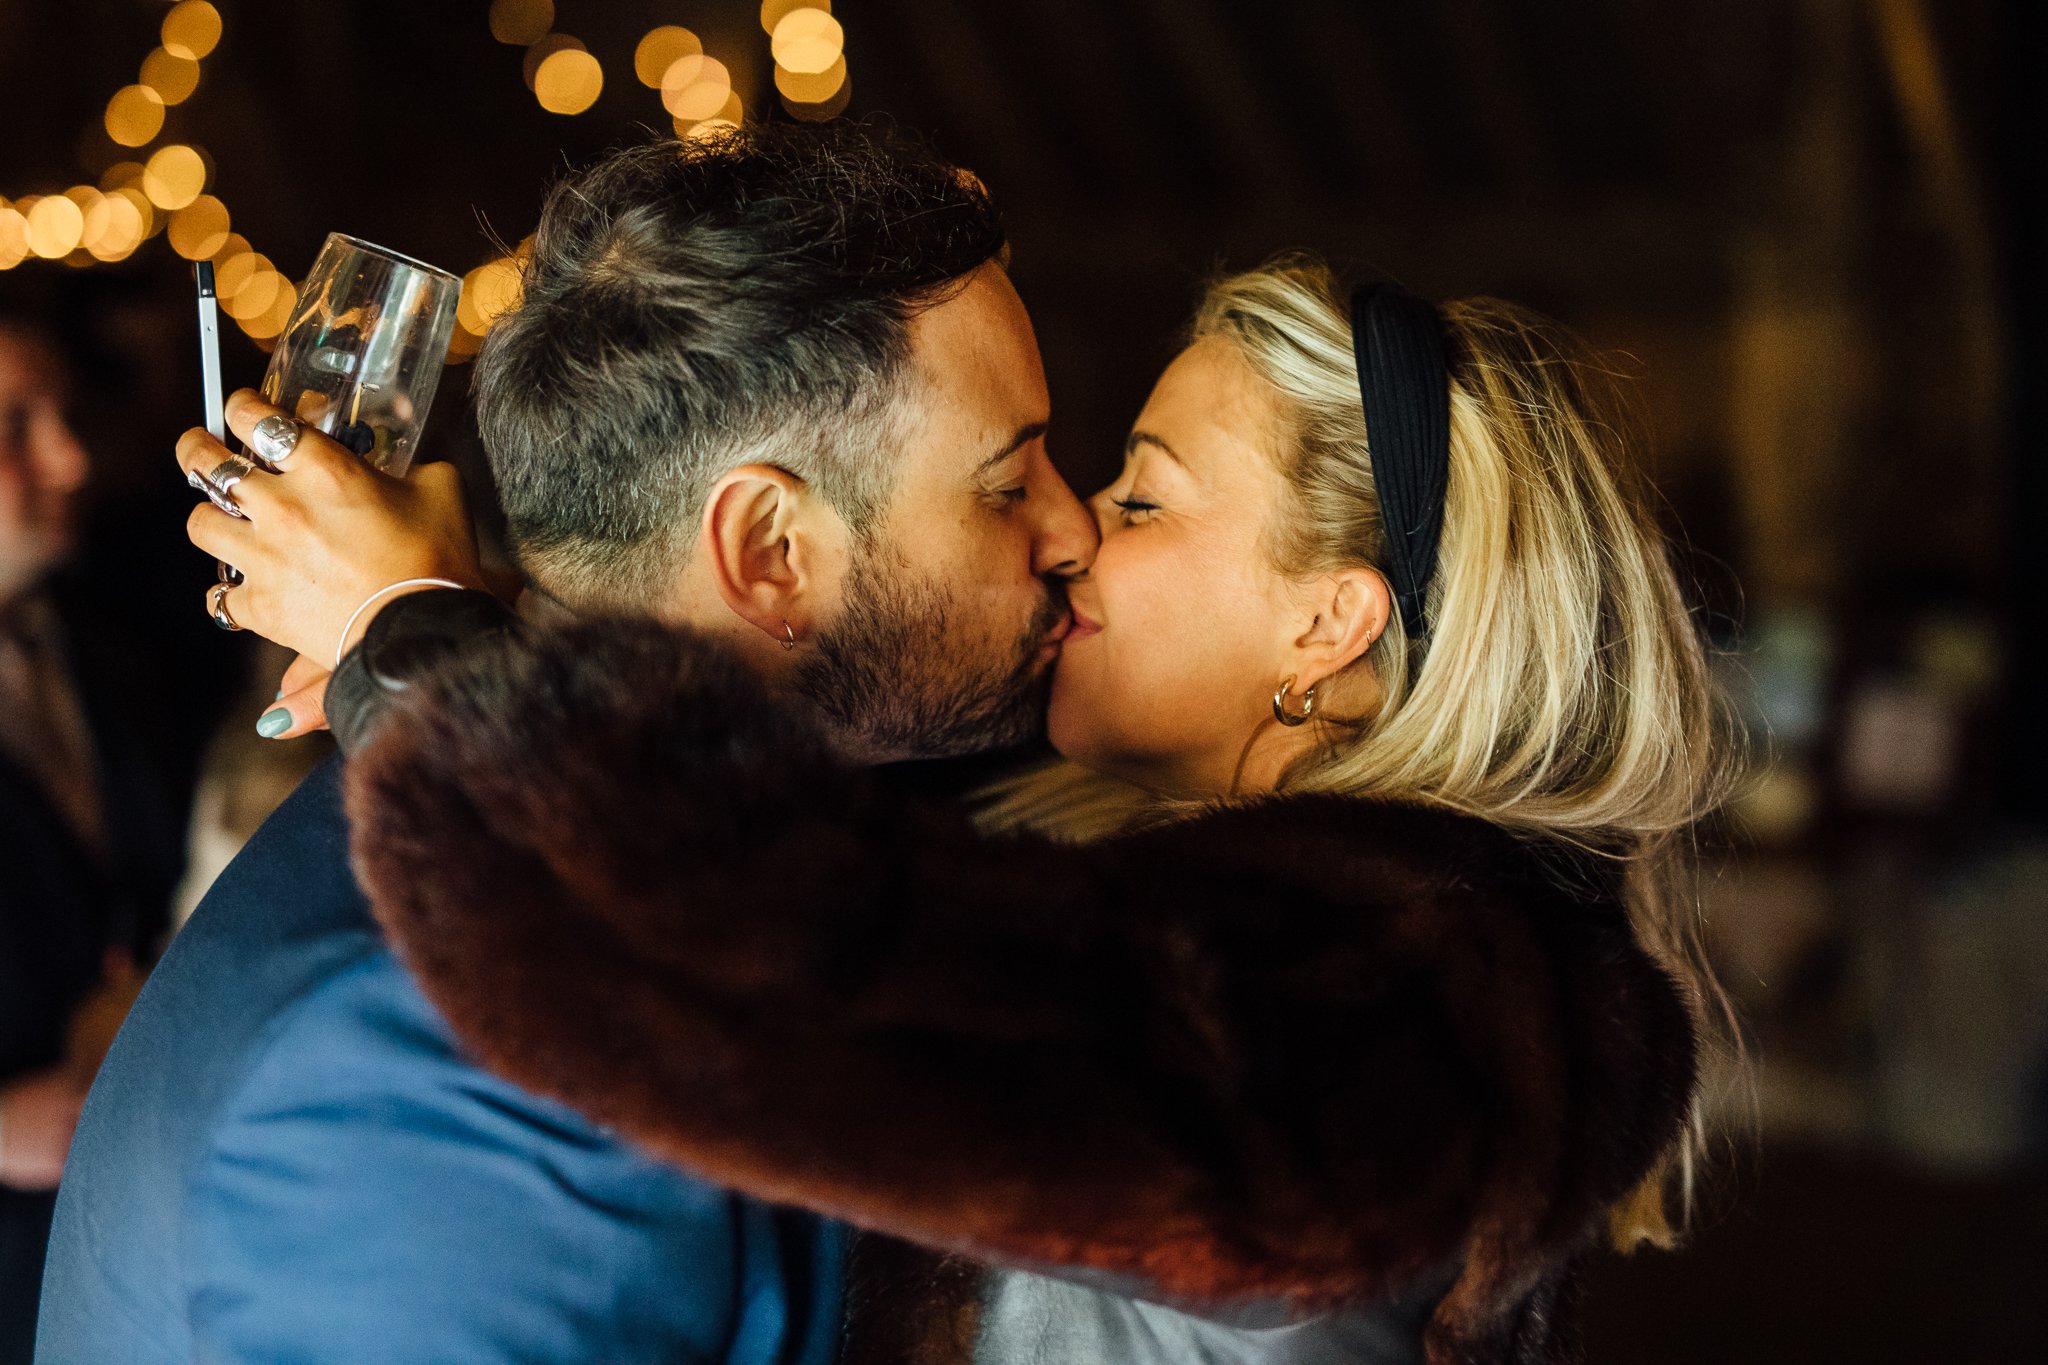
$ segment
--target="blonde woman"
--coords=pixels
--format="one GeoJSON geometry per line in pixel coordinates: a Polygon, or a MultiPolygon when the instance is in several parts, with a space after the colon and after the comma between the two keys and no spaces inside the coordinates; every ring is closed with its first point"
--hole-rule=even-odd
{"type": "MultiPolygon", "coordinates": [[[[1590,374],[1538,319],[1488,299],[1433,306],[1386,288],[1341,295],[1325,268],[1293,260],[1217,282],[1133,428],[1122,474],[1092,500],[1101,549],[1070,589],[1072,617],[1051,687],[1049,731],[1063,761],[1001,787],[974,819],[843,761],[819,724],[733,657],[669,626],[604,620],[492,635],[389,689],[336,685],[336,727],[361,739],[348,776],[358,875],[425,990],[483,1062],[727,1186],[966,1258],[904,1272],[881,1241],[851,1268],[849,1360],[1537,1362],[1577,1359],[1576,1304],[1586,1258],[1600,1244],[1670,1243],[1698,1151],[1698,1057],[1722,1026],[1680,882],[1683,837],[1725,793],[1731,742],[1695,630],[1621,438],[1589,396],[1590,374]]],[[[379,614],[355,670],[384,677],[434,611],[432,591],[379,614]]]]}

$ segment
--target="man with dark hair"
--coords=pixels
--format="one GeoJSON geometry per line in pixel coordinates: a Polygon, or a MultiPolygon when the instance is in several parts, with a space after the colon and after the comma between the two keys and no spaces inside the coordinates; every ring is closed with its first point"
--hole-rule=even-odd
{"type": "Polygon", "coordinates": [[[662,144],[616,154],[552,200],[535,237],[519,306],[494,328],[475,376],[479,420],[514,547],[532,585],[574,607],[637,608],[711,629],[745,646],[815,644],[791,655],[795,685],[839,725],[852,751],[878,760],[976,752],[1024,740],[1042,723],[1049,640],[1064,618],[1064,600],[1042,580],[1081,567],[1094,531],[1043,454],[1047,401],[1030,323],[1003,270],[1004,235],[981,182],[922,151],[846,129],[767,126],[677,154],[662,144]],[[716,554],[693,555],[708,526],[709,543],[743,559],[751,536],[784,562],[755,570],[803,576],[825,592],[795,619],[753,601],[716,554]]]}
{"type": "MultiPolygon", "coordinates": [[[[855,128],[764,127],[702,143],[629,149],[557,187],[542,215],[519,306],[495,328],[479,361],[476,398],[514,549],[536,593],[574,608],[642,611],[709,631],[816,702],[847,751],[878,761],[972,751],[1024,738],[1035,726],[1066,615],[1062,582],[1093,559],[1095,527],[1045,457],[1048,399],[1030,323],[1003,269],[1003,236],[980,183],[926,152],[855,128]]],[[[655,1162],[575,1112],[473,1066],[381,935],[349,874],[336,769],[311,777],[228,870],[159,965],[88,1101],[57,1212],[37,1351],[44,1362],[690,1360],[824,1365],[839,1356],[847,1232],[829,1219],[757,1203],[655,1162]]],[[[449,494],[448,480],[421,470],[416,486],[449,494]]]]}

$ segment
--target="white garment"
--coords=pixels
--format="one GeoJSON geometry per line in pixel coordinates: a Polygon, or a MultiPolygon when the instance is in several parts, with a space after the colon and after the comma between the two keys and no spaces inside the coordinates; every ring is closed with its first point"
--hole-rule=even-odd
{"type": "Polygon", "coordinates": [[[1227,1325],[1155,1304],[1025,1272],[990,1270],[984,1288],[974,1365],[1422,1365],[1421,1333],[1434,1305],[1448,1287],[1448,1280],[1386,1304],[1334,1313],[1286,1325],[1254,1328],[1227,1325]]]}

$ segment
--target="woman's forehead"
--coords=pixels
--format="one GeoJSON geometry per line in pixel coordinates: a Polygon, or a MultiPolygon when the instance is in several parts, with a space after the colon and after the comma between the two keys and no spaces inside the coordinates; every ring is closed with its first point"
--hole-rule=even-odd
{"type": "Polygon", "coordinates": [[[1207,337],[1181,352],[1162,375],[1132,432],[1132,451],[1155,450],[1195,476],[1218,480],[1249,475],[1257,466],[1272,464],[1272,443],[1278,426],[1273,397],[1227,342],[1207,337]]]}

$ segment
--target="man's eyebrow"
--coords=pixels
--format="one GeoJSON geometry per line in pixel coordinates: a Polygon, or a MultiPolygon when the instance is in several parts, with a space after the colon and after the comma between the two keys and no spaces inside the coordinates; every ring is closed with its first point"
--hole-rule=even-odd
{"type": "Polygon", "coordinates": [[[1126,441],[1126,458],[1135,453],[1137,445],[1147,444],[1158,448],[1176,463],[1185,467],[1185,463],[1174,449],[1162,439],[1151,433],[1140,430],[1134,430],[1126,441]]]}
{"type": "Polygon", "coordinates": [[[1020,428],[1005,445],[988,456],[977,467],[974,473],[979,476],[1011,456],[1023,447],[1044,436],[1050,427],[1047,421],[1039,421],[1020,428]]]}

